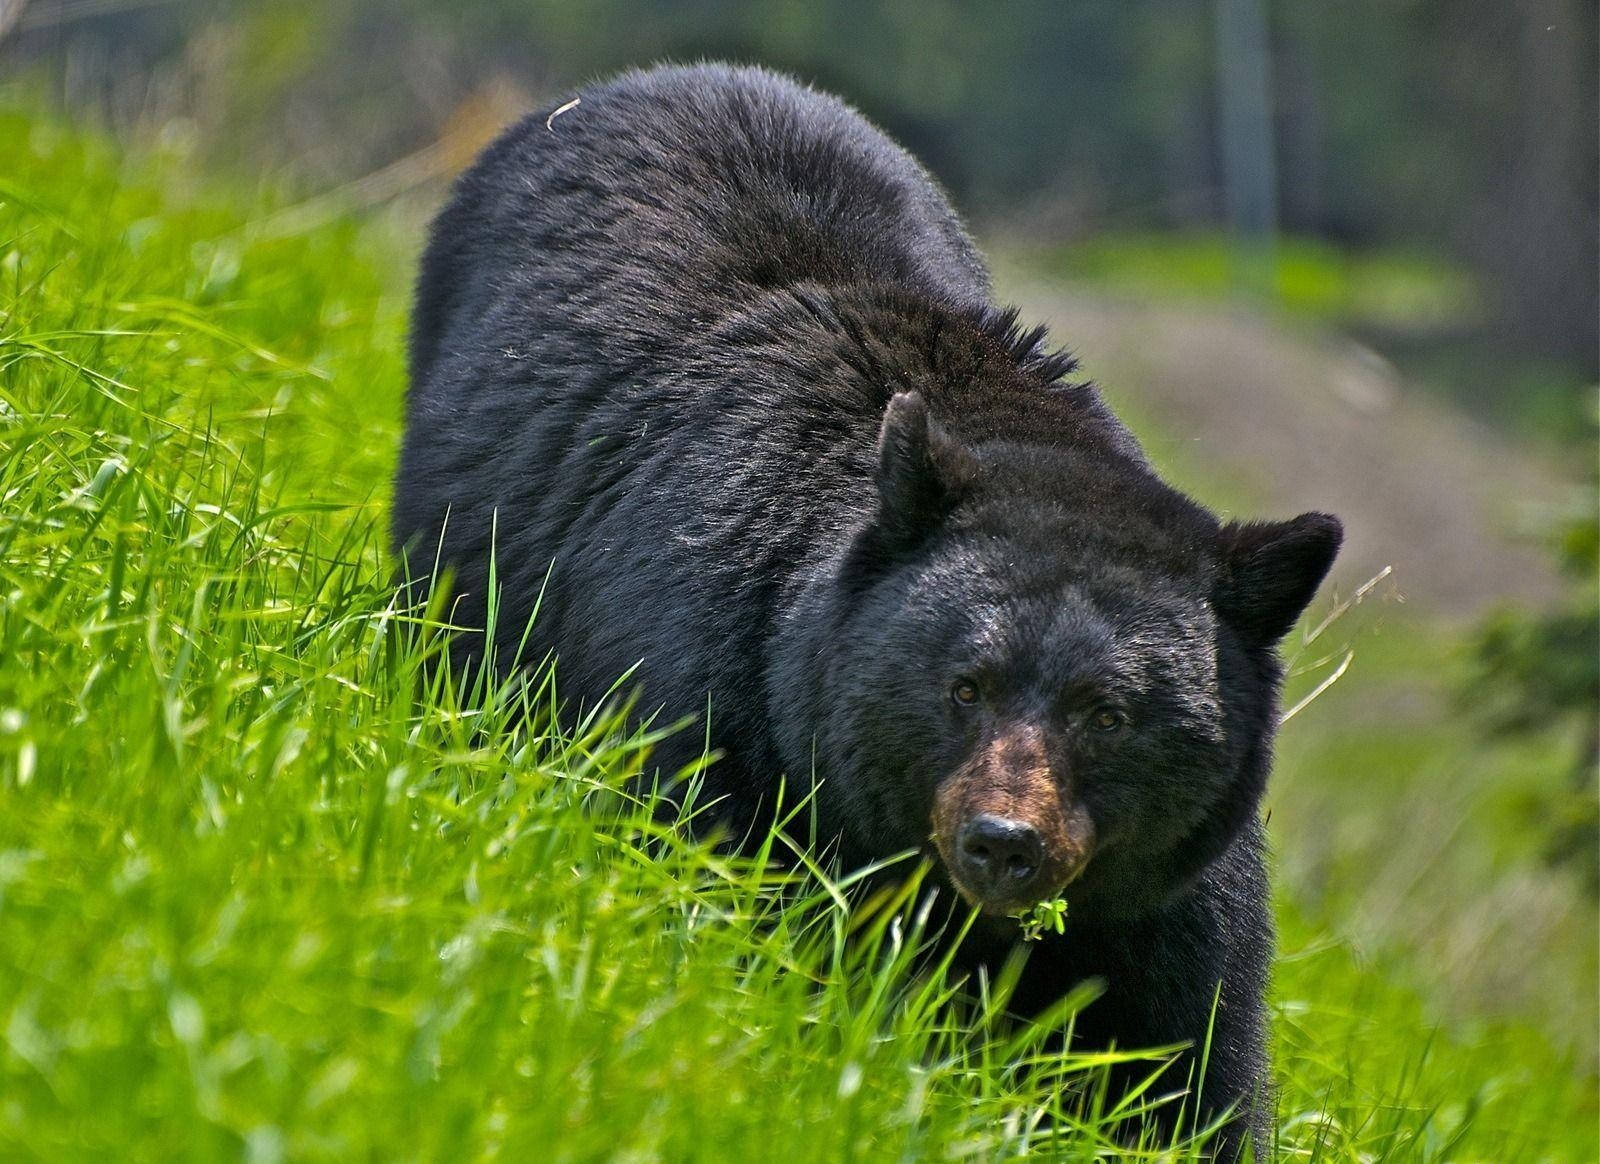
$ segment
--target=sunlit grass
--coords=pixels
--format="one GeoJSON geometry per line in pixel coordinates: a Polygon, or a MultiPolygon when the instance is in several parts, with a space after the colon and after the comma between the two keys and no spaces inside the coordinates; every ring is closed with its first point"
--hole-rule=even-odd
{"type": "Polygon", "coordinates": [[[1322,241],[1289,236],[1277,238],[1253,270],[1237,244],[1222,233],[1103,234],[1030,253],[1029,264],[1037,271],[1085,282],[1118,292],[1167,300],[1177,298],[1220,299],[1246,283],[1291,314],[1349,325],[1405,331],[1459,328],[1475,320],[1480,311],[1476,290],[1464,272],[1436,258],[1390,251],[1354,252],[1322,241]]]}
{"type": "MultiPolygon", "coordinates": [[[[607,710],[565,727],[553,715],[560,664],[525,683],[463,688],[430,661],[428,615],[398,605],[385,550],[383,501],[398,435],[408,259],[378,227],[345,221],[270,242],[253,238],[254,194],[194,205],[167,191],[158,159],[129,163],[96,144],[16,115],[0,118],[0,154],[14,161],[0,190],[0,1157],[66,1159],[965,1160],[1105,1158],[1130,1113],[1095,1101],[1100,1056],[1049,1054],[1042,1035],[998,1022],[1006,984],[952,981],[921,926],[915,869],[901,897],[858,900],[797,859],[785,834],[751,857],[730,858],[635,786],[654,736],[607,710]]],[[[1521,1027],[1433,1032],[1434,1011],[1284,904],[1287,956],[1278,973],[1282,1151],[1303,1159],[1497,1161],[1593,1158],[1593,1109],[1543,1040],[1521,1027]]],[[[1162,1075],[1137,1105],[1181,1086],[1162,1075]]]]}

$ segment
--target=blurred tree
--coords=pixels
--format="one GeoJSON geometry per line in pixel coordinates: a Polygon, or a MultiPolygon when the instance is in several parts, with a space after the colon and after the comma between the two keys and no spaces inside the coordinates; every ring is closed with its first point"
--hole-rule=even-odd
{"type": "Polygon", "coordinates": [[[1600,208],[1597,144],[1596,9],[1583,0],[1428,0],[1352,0],[1345,4],[1283,3],[1274,8],[1281,54],[1290,64],[1280,70],[1280,135],[1289,140],[1286,157],[1307,165],[1285,165],[1285,220],[1289,229],[1361,243],[1380,241],[1423,243],[1454,253],[1477,270],[1491,296],[1491,320],[1500,342],[1571,360],[1590,381],[1600,372],[1600,246],[1595,231],[1600,208]]]}

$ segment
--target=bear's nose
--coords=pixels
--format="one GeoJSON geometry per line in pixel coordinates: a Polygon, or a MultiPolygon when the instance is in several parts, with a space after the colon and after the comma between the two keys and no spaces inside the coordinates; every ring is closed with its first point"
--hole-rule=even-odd
{"type": "Polygon", "coordinates": [[[983,896],[1011,900],[1022,896],[1042,864],[1044,845],[1038,830],[1026,822],[985,812],[970,819],[961,827],[958,843],[959,874],[971,889],[983,896]]]}

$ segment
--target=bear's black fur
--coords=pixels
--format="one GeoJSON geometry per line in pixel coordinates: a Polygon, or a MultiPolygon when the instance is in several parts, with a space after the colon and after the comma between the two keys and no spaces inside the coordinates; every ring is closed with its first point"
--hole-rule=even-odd
{"type": "MultiPolygon", "coordinates": [[[[993,305],[984,263],[938,188],[911,158],[842,103],[761,70],[708,66],[629,73],[508,131],[461,179],[434,227],[417,288],[406,435],[394,507],[394,534],[417,578],[442,563],[454,571],[457,622],[482,626],[492,546],[501,588],[498,657],[511,658],[540,599],[525,659],[556,651],[562,692],[593,703],[630,667],[644,707],[676,717],[710,710],[711,785],[733,823],[752,824],[780,785],[816,781],[819,827],[847,865],[924,847],[968,898],[994,912],[1067,889],[1068,930],[1033,949],[1015,999],[1034,1012],[1089,976],[1106,989],[1077,1019],[1077,1039],[1126,1047],[1204,1041],[1215,1014],[1200,1110],[1240,1105],[1257,1136],[1265,1130],[1264,992],[1273,943],[1257,805],[1267,776],[1281,674],[1274,647],[1313,595],[1340,543],[1338,521],[1316,513],[1278,524],[1226,524],[1161,482],[1092,387],[1067,379],[1075,364],[993,305]],[[1012,869],[971,838],[985,813],[1030,839],[1012,869]]],[[[1015,922],[985,919],[963,952],[970,962],[996,963],[1016,941],[1015,922]]],[[[690,731],[664,767],[694,758],[703,740],[690,731]]],[[[483,644],[463,635],[457,651],[476,656],[483,644]]]]}

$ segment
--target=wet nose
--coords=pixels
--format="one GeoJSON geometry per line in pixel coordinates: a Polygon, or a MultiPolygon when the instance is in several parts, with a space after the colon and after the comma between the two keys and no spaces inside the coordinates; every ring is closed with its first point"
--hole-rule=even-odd
{"type": "Polygon", "coordinates": [[[1043,859],[1043,841],[1037,829],[1023,821],[986,813],[970,819],[960,830],[958,848],[962,879],[973,889],[984,895],[1008,900],[1022,894],[1039,870],[1043,859]]]}

